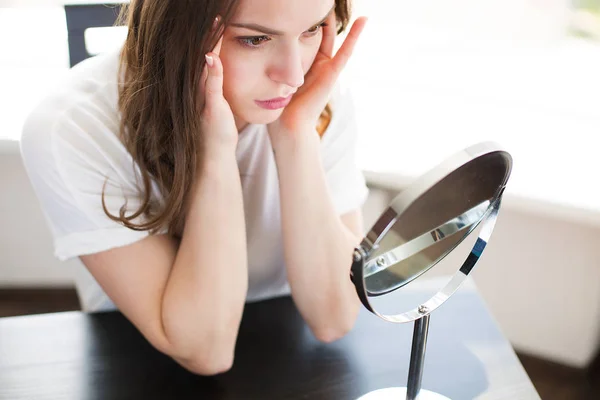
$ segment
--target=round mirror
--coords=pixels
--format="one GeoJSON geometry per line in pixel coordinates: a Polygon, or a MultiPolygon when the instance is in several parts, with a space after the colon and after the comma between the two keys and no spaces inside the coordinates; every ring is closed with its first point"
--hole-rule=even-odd
{"type": "MultiPolygon", "coordinates": [[[[512,168],[512,157],[497,144],[490,142],[485,142],[466,148],[446,160],[418,179],[395,198],[370,230],[359,246],[355,250],[351,277],[363,305],[371,312],[388,321],[400,323],[414,321],[428,324],[428,315],[450,297],[470,273],[481,255],[491,235],[498,213],[502,196],[512,168]],[[393,298],[397,308],[389,311],[378,307],[376,299],[382,296],[394,296],[408,288],[421,277],[443,269],[446,275],[452,276],[418,304],[407,306],[402,303],[401,294],[393,298]],[[454,257],[447,257],[451,252],[460,256],[459,261],[454,257]],[[448,258],[452,261],[441,267],[448,258]]],[[[423,357],[427,326],[415,326],[415,337],[413,341],[413,354],[421,340],[423,357]]],[[[409,390],[412,376],[417,375],[420,383],[419,360],[411,358],[411,371],[409,375],[409,390]]]]}

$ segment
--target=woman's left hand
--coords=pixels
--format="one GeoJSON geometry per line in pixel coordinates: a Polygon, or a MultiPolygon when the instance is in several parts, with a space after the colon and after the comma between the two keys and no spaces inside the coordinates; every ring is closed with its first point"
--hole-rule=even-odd
{"type": "Polygon", "coordinates": [[[277,137],[283,135],[295,135],[308,131],[315,131],[319,117],[328,103],[330,94],[340,74],[350,58],[360,35],[367,21],[366,17],[357,18],[342,45],[334,57],[333,53],[336,34],[336,13],[332,11],[323,30],[323,36],[320,48],[310,69],[305,77],[305,82],[298,90],[279,118],[268,126],[270,137],[277,137]]]}

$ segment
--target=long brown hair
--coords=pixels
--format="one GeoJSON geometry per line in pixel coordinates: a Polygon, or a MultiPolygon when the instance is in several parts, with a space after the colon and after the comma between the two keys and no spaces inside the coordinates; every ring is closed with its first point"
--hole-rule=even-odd
{"type": "MultiPolygon", "coordinates": [[[[120,137],[140,171],[143,187],[139,187],[142,200],[140,207],[130,215],[126,215],[127,202],[120,208],[118,216],[112,215],[106,208],[103,188],[102,197],[103,210],[108,217],[133,230],[156,232],[166,227],[171,235],[180,238],[185,223],[186,197],[197,173],[198,153],[202,146],[202,139],[196,102],[201,73],[205,63],[204,54],[214,48],[224,27],[228,25],[236,10],[239,0],[131,0],[129,5],[123,5],[117,23],[127,25],[128,33],[120,55],[119,76],[124,78],[119,87],[120,137]],[[151,200],[152,180],[156,182],[165,201],[159,205],[151,200]],[[216,16],[220,16],[218,29],[211,29],[216,16]],[[142,214],[145,218],[145,222],[134,222],[142,214]]],[[[348,25],[351,9],[350,0],[336,0],[337,32],[341,33],[348,25]]],[[[321,134],[325,131],[331,118],[332,111],[328,105],[322,114],[317,128],[321,134]]]]}

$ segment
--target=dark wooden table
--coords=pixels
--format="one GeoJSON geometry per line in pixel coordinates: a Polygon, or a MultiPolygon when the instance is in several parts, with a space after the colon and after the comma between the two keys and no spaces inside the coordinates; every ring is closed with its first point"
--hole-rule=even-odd
{"type": "MultiPolygon", "coordinates": [[[[316,341],[301,318],[290,298],[285,297],[247,305],[240,329],[234,366],[230,372],[214,377],[202,377],[191,374],[154,349],[121,314],[116,312],[88,314],[73,312],[5,318],[0,318],[0,399],[103,399],[355,399],[372,390],[386,387],[406,385],[413,325],[386,323],[363,309],[354,330],[338,342],[326,344],[316,341]]],[[[432,315],[423,382],[423,387],[454,399],[540,399],[511,347],[498,328],[475,289],[468,284],[432,315]]],[[[414,291],[403,294],[404,300],[420,294],[414,291]]]]}

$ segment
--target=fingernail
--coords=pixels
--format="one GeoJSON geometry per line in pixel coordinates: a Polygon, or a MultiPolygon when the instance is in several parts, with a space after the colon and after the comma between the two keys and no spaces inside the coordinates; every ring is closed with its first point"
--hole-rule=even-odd
{"type": "Polygon", "coordinates": [[[207,53],[205,56],[206,61],[210,68],[211,67],[212,67],[214,63],[213,57],[208,55],[207,53]]]}

